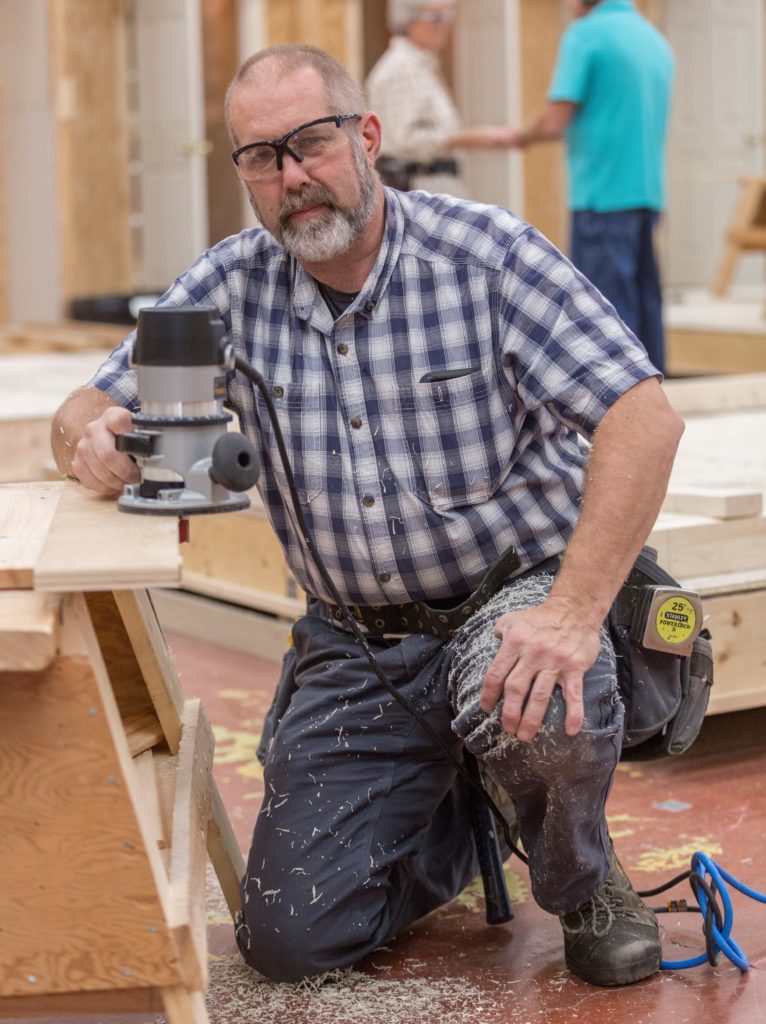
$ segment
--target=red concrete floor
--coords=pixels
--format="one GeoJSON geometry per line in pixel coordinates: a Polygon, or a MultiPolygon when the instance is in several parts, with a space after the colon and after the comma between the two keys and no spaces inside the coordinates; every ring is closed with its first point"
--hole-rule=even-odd
{"type": "MultiPolygon", "coordinates": [[[[207,1003],[212,1024],[512,1024],[682,1024],[686,1022],[753,1024],[766,1021],[766,907],[732,891],[735,939],[750,960],[751,969],[743,974],[723,958],[716,969],[706,965],[683,971],[663,972],[640,984],[615,990],[596,988],[579,981],[565,969],[559,921],[539,910],[530,898],[528,876],[522,864],[514,859],[507,868],[515,918],[499,928],[485,925],[480,882],[344,975],[319,987],[276,985],[266,982],[242,964],[234,944],[230,920],[212,869],[208,869],[210,980],[207,1003]]],[[[748,886],[766,892],[766,709],[762,710],[709,718],[694,749],[679,759],[621,766],[608,809],[610,828],[619,856],[638,890],[652,888],[688,868],[692,852],[702,850],[748,886]]],[[[260,770],[253,755],[278,666],[174,634],[169,640],[186,695],[202,698],[216,734],[216,776],[240,845],[246,851],[262,793],[260,770]]],[[[699,914],[661,915],[665,959],[686,959],[704,951],[699,914]]],[[[164,1024],[164,1015],[101,1018],[98,1024],[164,1024]]],[[[692,900],[687,881],[670,895],[692,900]]],[[[654,897],[649,905],[662,905],[664,897],[654,897]]]]}

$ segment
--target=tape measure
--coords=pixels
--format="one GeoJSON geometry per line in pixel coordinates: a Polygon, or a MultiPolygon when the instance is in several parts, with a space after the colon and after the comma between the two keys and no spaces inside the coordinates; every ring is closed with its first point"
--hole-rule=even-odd
{"type": "Polygon", "coordinates": [[[702,602],[699,594],[675,586],[638,586],[639,597],[634,606],[634,613],[631,625],[631,634],[634,640],[647,649],[684,656],[691,655],[693,642],[699,634],[703,624],[702,602]]]}

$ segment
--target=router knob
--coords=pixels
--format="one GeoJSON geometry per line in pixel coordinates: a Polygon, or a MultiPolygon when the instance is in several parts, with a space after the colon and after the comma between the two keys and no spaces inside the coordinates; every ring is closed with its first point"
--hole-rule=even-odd
{"type": "Polygon", "coordinates": [[[260,470],[260,460],[256,449],[250,440],[240,433],[230,432],[219,437],[213,448],[209,473],[212,480],[231,491],[243,492],[256,484],[260,470]]]}

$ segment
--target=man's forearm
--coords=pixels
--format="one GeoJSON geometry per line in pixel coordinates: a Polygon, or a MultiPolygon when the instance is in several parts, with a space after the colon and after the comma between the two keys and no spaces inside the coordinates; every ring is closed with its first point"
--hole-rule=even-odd
{"type": "Polygon", "coordinates": [[[56,413],[52,424],[51,439],[51,446],[56,464],[62,474],[72,476],[72,463],[78,443],[87,424],[96,419],[108,408],[117,404],[102,391],[93,387],[84,387],[73,392],[56,413]]]}
{"type": "Polygon", "coordinates": [[[683,421],[670,407],[657,381],[648,380],[630,390],[608,411],[596,432],[587,471],[587,481],[580,519],[567,549],[562,567],[551,596],[580,602],[594,626],[604,619],[615,596],[652,529],[665,494],[677,446],[684,429],[683,421]]]}
{"type": "Polygon", "coordinates": [[[522,148],[539,142],[554,141],[561,139],[567,127],[573,118],[577,109],[576,104],[562,101],[550,101],[531,118],[518,128],[509,130],[509,144],[517,148],[522,148]]]}

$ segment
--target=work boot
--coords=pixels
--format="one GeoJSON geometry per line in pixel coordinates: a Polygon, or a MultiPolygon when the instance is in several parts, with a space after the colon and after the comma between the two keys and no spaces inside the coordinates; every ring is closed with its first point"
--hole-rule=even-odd
{"type": "Polygon", "coordinates": [[[619,986],[639,981],[656,972],[660,968],[661,948],[656,917],[636,893],[611,847],[611,866],[605,882],[593,896],[576,910],[560,917],[564,934],[566,964],[573,973],[591,984],[605,986],[619,986]]]}

